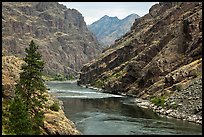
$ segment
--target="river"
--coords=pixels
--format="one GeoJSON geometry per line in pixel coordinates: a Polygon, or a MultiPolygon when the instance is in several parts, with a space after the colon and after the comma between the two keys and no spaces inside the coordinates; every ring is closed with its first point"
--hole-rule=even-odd
{"type": "Polygon", "coordinates": [[[90,89],[79,86],[77,86],[76,81],[67,81],[63,82],[54,81],[50,82],[46,82],[47,87],[51,90],[48,91],[59,99],[63,101],[64,110],[67,117],[74,122],[80,132],[85,135],[191,135],[202,134],[202,126],[191,123],[185,121],[179,120],[172,118],[168,118],[159,116],[152,111],[148,109],[142,108],[137,107],[133,100],[134,98],[123,96],[104,93],[98,91],[93,89],[90,89]]]}

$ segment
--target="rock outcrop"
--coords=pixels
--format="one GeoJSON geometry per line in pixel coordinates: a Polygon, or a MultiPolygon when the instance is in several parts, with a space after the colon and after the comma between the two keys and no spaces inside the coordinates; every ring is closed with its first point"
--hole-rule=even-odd
{"type": "MultiPolygon", "coordinates": [[[[100,57],[88,63],[82,68],[78,84],[95,86],[116,94],[125,94],[144,99],[149,99],[153,97],[165,96],[166,97],[173,96],[176,90],[181,90],[188,87],[190,82],[196,78],[202,77],[202,3],[198,2],[162,2],[151,7],[148,14],[136,20],[131,28],[130,32],[124,35],[114,43],[111,47],[104,51],[100,57]]],[[[198,101],[203,99],[199,97],[198,101]]]]}
{"type": "MultiPolygon", "coordinates": [[[[63,111],[63,106],[62,102],[46,91],[46,95],[48,100],[46,103],[44,110],[45,116],[44,126],[42,128],[43,134],[46,135],[80,135],[81,133],[76,128],[75,124],[66,117],[63,111]],[[51,108],[50,110],[51,106],[55,103],[59,104],[59,110],[54,112],[51,108]]],[[[19,74],[21,71],[20,69],[23,62],[20,58],[13,56],[3,56],[2,59],[2,112],[3,110],[2,119],[4,120],[8,119],[7,118],[4,111],[7,111],[8,105],[8,100],[12,98],[14,94],[15,86],[19,79],[19,74]]],[[[3,121],[2,127],[3,133],[2,131],[3,134],[6,129],[7,125],[3,121]]]]}
{"type": "Polygon", "coordinates": [[[130,29],[135,20],[136,19],[140,17],[136,14],[131,14],[129,15],[123,19],[119,19],[116,17],[110,17],[106,15],[101,18],[97,21],[93,23],[90,25],[88,25],[88,29],[95,34],[95,35],[98,40],[103,46],[105,48],[114,43],[115,40],[119,38],[123,35],[129,31],[130,31],[130,29]]]}
{"type": "Polygon", "coordinates": [[[77,75],[83,64],[87,63],[89,61],[98,56],[101,51],[100,47],[97,41],[92,34],[87,28],[86,24],[83,17],[81,13],[74,9],[69,9],[62,5],[56,2],[2,2],[2,47],[4,50],[5,55],[14,55],[20,57],[24,57],[24,50],[29,44],[32,39],[39,47],[42,54],[43,60],[46,60],[45,71],[46,73],[52,75],[61,74],[69,76],[70,75],[77,75]]]}

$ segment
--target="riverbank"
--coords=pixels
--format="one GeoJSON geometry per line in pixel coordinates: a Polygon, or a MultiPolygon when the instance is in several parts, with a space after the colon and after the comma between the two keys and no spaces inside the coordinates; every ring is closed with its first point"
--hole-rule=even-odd
{"type": "Polygon", "coordinates": [[[137,98],[136,97],[135,102],[137,105],[138,106],[142,108],[146,108],[151,109],[159,115],[168,117],[169,118],[176,118],[181,120],[185,120],[189,122],[191,122],[202,125],[202,116],[198,115],[190,114],[188,114],[184,112],[179,111],[175,109],[170,109],[159,106],[157,106],[150,102],[150,101],[137,98]]]}
{"type": "MultiPolygon", "coordinates": [[[[124,93],[119,93],[121,94],[119,95],[135,97],[134,101],[137,106],[144,108],[153,110],[153,111],[159,115],[168,117],[169,118],[174,118],[182,120],[186,120],[186,121],[195,123],[201,125],[202,125],[202,77],[199,77],[192,81],[186,88],[179,91],[176,91],[174,95],[167,98],[165,100],[164,106],[158,106],[152,103],[151,101],[142,99],[140,98],[135,98],[136,97],[133,95],[127,95],[124,93]]],[[[97,90],[101,92],[107,92],[102,89],[97,88],[89,85],[88,84],[86,85],[82,85],[80,86],[97,90]]]]}
{"type": "Polygon", "coordinates": [[[49,93],[47,93],[46,92],[48,101],[47,101],[44,109],[45,117],[43,129],[43,135],[81,135],[81,132],[77,129],[75,124],[65,115],[64,111],[63,102],[60,100],[55,96],[49,93]],[[56,103],[59,107],[58,110],[53,109],[52,105],[56,103]]]}

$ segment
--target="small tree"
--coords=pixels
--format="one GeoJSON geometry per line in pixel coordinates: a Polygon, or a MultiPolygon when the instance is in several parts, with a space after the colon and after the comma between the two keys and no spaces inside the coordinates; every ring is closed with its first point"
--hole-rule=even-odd
{"type": "MultiPolygon", "coordinates": [[[[14,103],[15,105],[15,101],[17,106],[11,104],[11,111],[17,109],[15,108],[21,104],[25,105],[25,110],[24,108],[21,110],[23,115],[29,114],[30,122],[29,120],[25,120],[25,122],[31,123],[32,134],[39,134],[41,133],[40,128],[40,126],[43,126],[43,121],[44,115],[42,110],[44,106],[45,101],[47,101],[47,99],[44,93],[46,90],[46,88],[44,84],[44,80],[42,78],[42,72],[44,67],[44,63],[41,59],[41,55],[38,51],[37,52],[38,48],[32,40],[29,46],[29,47],[25,49],[26,55],[27,56],[23,59],[26,63],[22,65],[22,70],[23,70],[20,74],[20,80],[16,87],[15,94],[18,99],[18,100],[14,99],[14,103]],[[17,104],[16,100],[17,101],[19,102],[17,104]]],[[[11,114],[10,121],[11,123],[15,122],[11,120],[16,116],[12,115],[11,114]]],[[[22,117],[15,117],[20,119],[18,120],[20,121],[22,117]]],[[[16,134],[20,132],[13,131],[16,133],[16,134]]],[[[30,132],[26,133],[30,135],[30,132]]]]}

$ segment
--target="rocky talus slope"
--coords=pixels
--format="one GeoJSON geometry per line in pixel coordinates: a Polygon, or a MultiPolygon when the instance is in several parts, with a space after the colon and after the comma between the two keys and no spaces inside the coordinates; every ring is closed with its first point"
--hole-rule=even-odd
{"type": "MultiPolygon", "coordinates": [[[[149,9],[149,13],[135,21],[130,32],[124,35],[114,43],[111,47],[104,51],[100,57],[88,63],[82,68],[78,84],[85,85],[89,85],[104,89],[107,92],[111,92],[117,94],[121,94],[128,95],[147,100],[150,100],[155,97],[160,98],[179,97],[175,94],[179,91],[187,88],[186,94],[194,93],[195,91],[189,87],[189,83],[197,78],[202,78],[202,3],[196,2],[160,2],[159,4],[155,4],[149,9]]],[[[185,101],[183,102],[179,102],[180,105],[185,104],[180,110],[182,111],[186,110],[190,113],[201,116],[202,110],[198,112],[193,112],[194,106],[191,110],[190,107],[194,105],[194,102],[189,103],[187,99],[180,99],[185,101]]],[[[199,92],[198,96],[196,97],[198,102],[202,102],[202,97],[199,92]]],[[[203,105],[198,105],[199,111],[201,106],[203,105]]],[[[200,93],[202,88],[198,88],[200,93]]]]}
{"type": "MultiPolygon", "coordinates": [[[[45,93],[46,95],[48,100],[46,103],[44,110],[45,114],[44,113],[45,117],[44,125],[42,129],[44,135],[80,135],[81,133],[76,128],[76,127],[73,122],[68,119],[65,115],[63,109],[62,102],[57,99],[52,95],[47,92],[45,93]],[[51,109],[50,110],[51,106],[55,103],[59,104],[59,109],[57,112],[51,109]]],[[[19,78],[19,74],[21,71],[20,69],[23,62],[20,58],[13,56],[3,56],[2,59],[2,112],[3,110],[2,118],[4,122],[7,118],[4,111],[7,111],[8,105],[8,100],[12,98],[14,94],[15,85],[17,82],[19,78]]],[[[4,131],[6,130],[7,126],[3,121],[2,127],[2,133],[5,134],[4,131]]]]}
{"type": "Polygon", "coordinates": [[[199,124],[202,124],[202,77],[198,77],[191,81],[187,87],[183,89],[177,90],[175,92],[173,96],[170,96],[166,98],[164,103],[163,106],[160,106],[156,105],[150,101],[146,100],[138,99],[137,97],[134,102],[139,106],[143,108],[147,108],[152,109],[152,110],[160,115],[164,116],[164,115],[171,118],[173,117],[174,118],[185,120],[191,122],[199,124]]]}
{"type": "Polygon", "coordinates": [[[81,13],[74,9],[69,9],[62,5],[56,2],[2,2],[2,47],[6,55],[14,55],[20,57],[24,57],[24,50],[29,44],[32,39],[39,47],[44,61],[46,61],[45,70],[46,73],[52,75],[59,74],[68,75],[77,75],[83,64],[86,63],[96,57],[101,53],[100,47],[96,39],[88,29],[81,13]]]}
{"type": "Polygon", "coordinates": [[[98,40],[103,46],[105,48],[114,43],[115,40],[119,38],[130,30],[131,27],[135,20],[136,19],[140,17],[136,14],[131,14],[126,17],[122,19],[118,19],[117,17],[110,17],[106,15],[101,18],[97,21],[93,23],[90,25],[88,25],[88,29],[92,32],[93,32],[98,40]]]}

